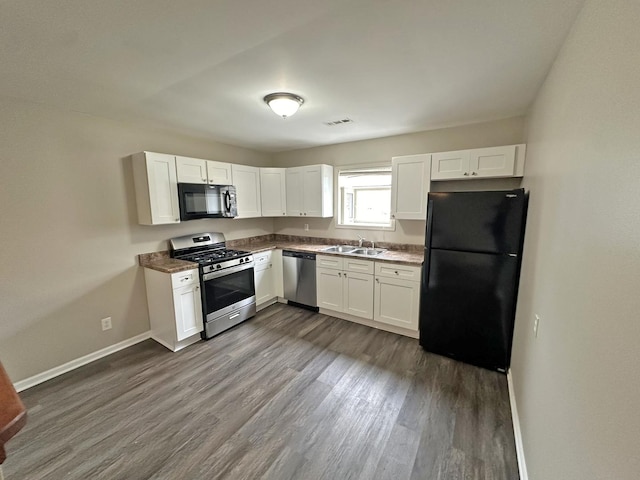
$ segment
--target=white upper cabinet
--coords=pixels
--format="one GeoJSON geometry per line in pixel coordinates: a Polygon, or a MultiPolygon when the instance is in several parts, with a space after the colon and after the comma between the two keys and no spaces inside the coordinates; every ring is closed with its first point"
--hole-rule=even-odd
{"type": "Polygon", "coordinates": [[[291,216],[333,217],[333,167],[329,165],[312,165],[286,169],[286,215],[291,216]]]}
{"type": "Polygon", "coordinates": [[[510,146],[470,150],[469,161],[471,176],[486,177],[513,177],[515,172],[516,145],[510,146]]]}
{"type": "Polygon", "coordinates": [[[209,184],[218,185],[233,185],[232,176],[232,168],[230,163],[219,162],[215,161],[207,160],[207,175],[209,184]]]}
{"type": "Polygon", "coordinates": [[[522,177],[524,172],[524,163],[526,146],[523,144],[506,146],[474,149],[451,152],[432,153],[431,180],[435,181],[442,180],[513,177],[522,177]]]}
{"type": "Polygon", "coordinates": [[[232,177],[231,164],[227,163],[195,158],[176,156],[178,183],[192,183],[222,185],[232,185],[232,177]]]}
{"type": "Polygon", "coordinates": [[[395,219],[403,219],[422,220],[426,219],[427,196],[430,186],[431,154],[420,154],[392,158],[391,217],[395,219]]]}
{"type": "Polygon", "coordinates": [[[271,217],[286,215],[286,168],[260,168],[261,200],[262,216],[271,217]]]}
{"type": "Polygon", "coordinates": [[[150,152],[142,152],[132,156],[132,161],[138,217],[138,223],[145,225],[179,223],[180,219],[177,186],[176,161],[175,156],[166,154],[150,152]]]}
{"type": "Polygon", "coordinates": [[[260,174],[260,168],[256,167],[232,164],[232,172],[233,184],[236,188],[238,215],[236,218],[246,218],[261,217],[261,212],[260,174]]]}
{"type": "Polygon", "coordinates": [[[207,176],[207,160],[201,159],[177,156],[176,160],[178,183],[204,184],[208,183],[207,176]]]}
{"type": "Polygon", "coordinates": [[[469,150],[462,150],[464,151],[459,151],[435,153],[432,155],[431,172],[431,180],[439,180],[456,178],[463,178],[469,176],[469,150]]]}

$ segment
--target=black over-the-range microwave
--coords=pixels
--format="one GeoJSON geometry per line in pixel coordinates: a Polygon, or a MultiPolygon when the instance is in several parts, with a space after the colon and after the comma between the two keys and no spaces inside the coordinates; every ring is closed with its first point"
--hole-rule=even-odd
{"type": "Polygon", "coordinates": [[[180,217],[181,221],[205,218],[232,218],[237,216],[237,207],[236,188],[232,185],[217,185],[182,183],[178,183],[178,189],[180,213],[180,217]]]}

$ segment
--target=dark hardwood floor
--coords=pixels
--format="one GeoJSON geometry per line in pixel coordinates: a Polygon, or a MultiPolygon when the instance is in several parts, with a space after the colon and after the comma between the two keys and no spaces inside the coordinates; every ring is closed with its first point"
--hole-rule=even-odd
{"type": "Polygon", "coordinates": [[[415,340],[296,308],[278,304],[261,311],[255,318],[207,342],[201,342],[175,354],[149,340],[21,393],[29,415],[27,427],[8,444],[8,458],[4,465],[5,480],[72,479],[84,480],[189,479],[429,479],[478,479],[515,480],[518,476],[506,380],[505,376],[424,352],[415,340]]]}

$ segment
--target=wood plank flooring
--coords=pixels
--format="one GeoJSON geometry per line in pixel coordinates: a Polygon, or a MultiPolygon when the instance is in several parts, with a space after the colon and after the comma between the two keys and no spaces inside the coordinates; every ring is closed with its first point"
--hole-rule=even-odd
{"type": "Polygon", "coordinates": [[[518,475],[506,380],[505,376],[424,352],[415,340],[278,303],[258,313],[257,317],[212,339],[173,354],[151,339],[21,393],[29,414],[28,426],[9,443],[4,469],[6,480],[69,479],[73,480],[248,479],[341,479],[516,480],[518,475]]]}

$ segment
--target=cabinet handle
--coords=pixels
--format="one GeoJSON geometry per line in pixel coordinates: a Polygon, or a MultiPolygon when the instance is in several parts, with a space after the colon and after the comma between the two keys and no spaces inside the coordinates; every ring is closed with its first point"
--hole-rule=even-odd
{"type": "Polygon", "coordinates": [[[472,176],[477,176],[478,175],[477,172],[473,171],[475,172],[472,172],[472,176]]]}
{"type": "Polygon", "coordinates": [[[339,277],[343,276],[342,275],[341,271],[340,273],[339,271],[339,277]]]}
{"type": "Polygon", "coordinates": [[[301,211],[299,215],[302,216],[303,214],[301,211]]]}
{"type": "Polygon", "coordinates": [[[344,275],[345,279],[347,277],[347,273],[345,271],[344,275]]]}
{"type": "Polygon", "coordinates": [[[306,216],[307,214],[305,211],[304,215],[306,216]]]}
{"type": "Polygon", "coordinates": [[[195,289],[197,292],[199,290],[199,286],[196,286],[195,289]]]}
{"type": "Polygon", "coordinates": [[[175,222],[179,222],[179,219],[177,218],[176,217],[175,222]]]}
{"type": "Polygon", "coordinates": [[[394,274],[399,275],[399,272],[397,271],[394,272],[396,273],[394,274]]]}
{"type": "Polygon", "coordinates": [[[287,215],[285,214],[287,213],[283,212],[283,216],[287,215]]]}
{"type": "Polygon", "coordinates": [[[272,264],[269,264],[269,268],[273,267],[272,266],[272,264]]]}
{"type": "Polygon", "coordinates": [[[208,180],[205,178],[202,179],[204,183],[205,182],[208,180]]]}
{"type": "Polygon", "coordinates": [[[468,172],[464,172],[463,174],[464,176],[468,176],[470,174],[468,172]]]}
{"type": "Polygon", "coordinates": [[[378,284],[379,282],[379,278],[376,278],[375,280],[378,284]]]}
{"type": "Polygon", "coordinates": [[[395,215],[393,213],[391,216],[392,219],[395,219],[395,215]]]}

